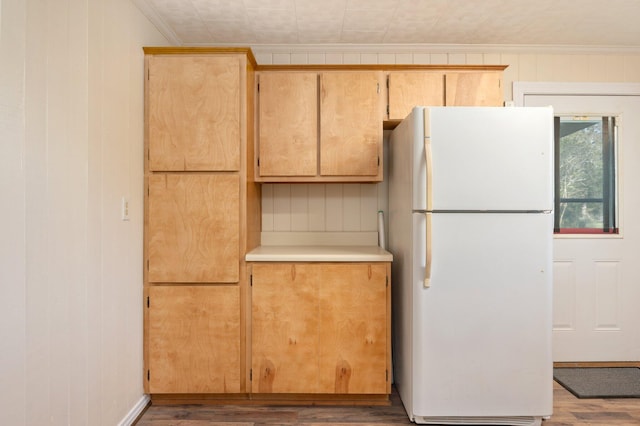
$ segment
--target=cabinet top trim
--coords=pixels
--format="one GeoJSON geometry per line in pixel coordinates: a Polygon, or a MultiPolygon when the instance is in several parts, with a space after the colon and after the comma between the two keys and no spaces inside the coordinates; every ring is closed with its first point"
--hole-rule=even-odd
{"type": "Polygon", "coordinates": [[[178,55],[183,54],[187,55],[192,54],[241,54],[246,55],[249,62],[255,69],[258,66],[252,51],[249,47],[186,47],[172,46],[170,47],[143,47],[144,53],[148,55],[178,55]]]}
{"type": "Polygon", "coordinates": [[[477,65],[455,64],[302,64],[296,65],[288,64],[278,65],[272,64],[258,65],[250,47],[206,47],[194,46],[190,47],[182,46],[172,46],[166,47],[162,47],[143,47],[144,53],[149,55],[202,54],[243,54],[247,56],[248,60],[256,71],[313,71],[334,70],[338,71],[363,70],[397,71],[414,70],[424,71],[433,70],[462,71],[504,71],[509,65],[477,65]]]}

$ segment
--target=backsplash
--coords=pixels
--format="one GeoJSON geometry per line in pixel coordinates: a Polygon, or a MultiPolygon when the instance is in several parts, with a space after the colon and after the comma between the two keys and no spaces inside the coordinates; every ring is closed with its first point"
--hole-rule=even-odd
{"type": "Polygon", "coordinates": [[[386,194],[381,192],[386,185],[380,184],[262,184],[262,232],[354,232],[377,231],[377,211],[381,209],[380,203],[386,201],[386,194]]]}

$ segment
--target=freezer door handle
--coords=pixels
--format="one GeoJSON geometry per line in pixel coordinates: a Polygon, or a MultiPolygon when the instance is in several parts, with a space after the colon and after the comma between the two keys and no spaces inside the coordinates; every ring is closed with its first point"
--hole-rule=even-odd
{"type": "Polygon", "coordinates": [[[426,244],[425,251],[425,272],[424,287],[429,289],[430,285],[431,276],[432,256],[432,213],[430,212],[425,213],[426,219],[426,231],[425,240],[426,244]]]}

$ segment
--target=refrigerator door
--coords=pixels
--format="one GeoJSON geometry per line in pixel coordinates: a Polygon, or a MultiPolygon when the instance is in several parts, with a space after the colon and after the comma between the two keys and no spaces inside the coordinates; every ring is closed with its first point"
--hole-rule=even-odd
{"type": "Polygon", "coordinates": [[[552,359],[551,355],[552,307],[552,214],[498,213],[431,213],[430,239],[431,254],[430,288],[424,286],[428,255],[426,249],[427,213],[413,213],[413,276],[399,285],[411,287],[412,339],[403,343],[398,362],[411,362],[412,395],[410,416],[420,423],[443,422],[444,418],[492,418],[552,415],[552,359]]]}
{"type": "MultiPolygon", "coordinates": [[[[543,211],[553,209],[553,112],[551,107],[525,108],[474,107],[417,107],[412,112],[412,116],[406,126],[412,128],[399,131],[412,134],[414,146],[411,159],[413,187],[413,210],[448,211],[543,211]]],[[[409,143],[411,139],[404,137],[399,142],[409,143]]]]}

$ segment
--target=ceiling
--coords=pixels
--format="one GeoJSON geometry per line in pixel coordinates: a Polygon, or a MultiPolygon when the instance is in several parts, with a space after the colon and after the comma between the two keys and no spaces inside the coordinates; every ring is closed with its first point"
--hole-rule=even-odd
{"type": "Polygon", "coordinates": [[[395,44],[538,45],[601,47],[640,47],[640,0],[132,0],[168,39],[172,43],[179,45],[329,44],[395,44]]]}

